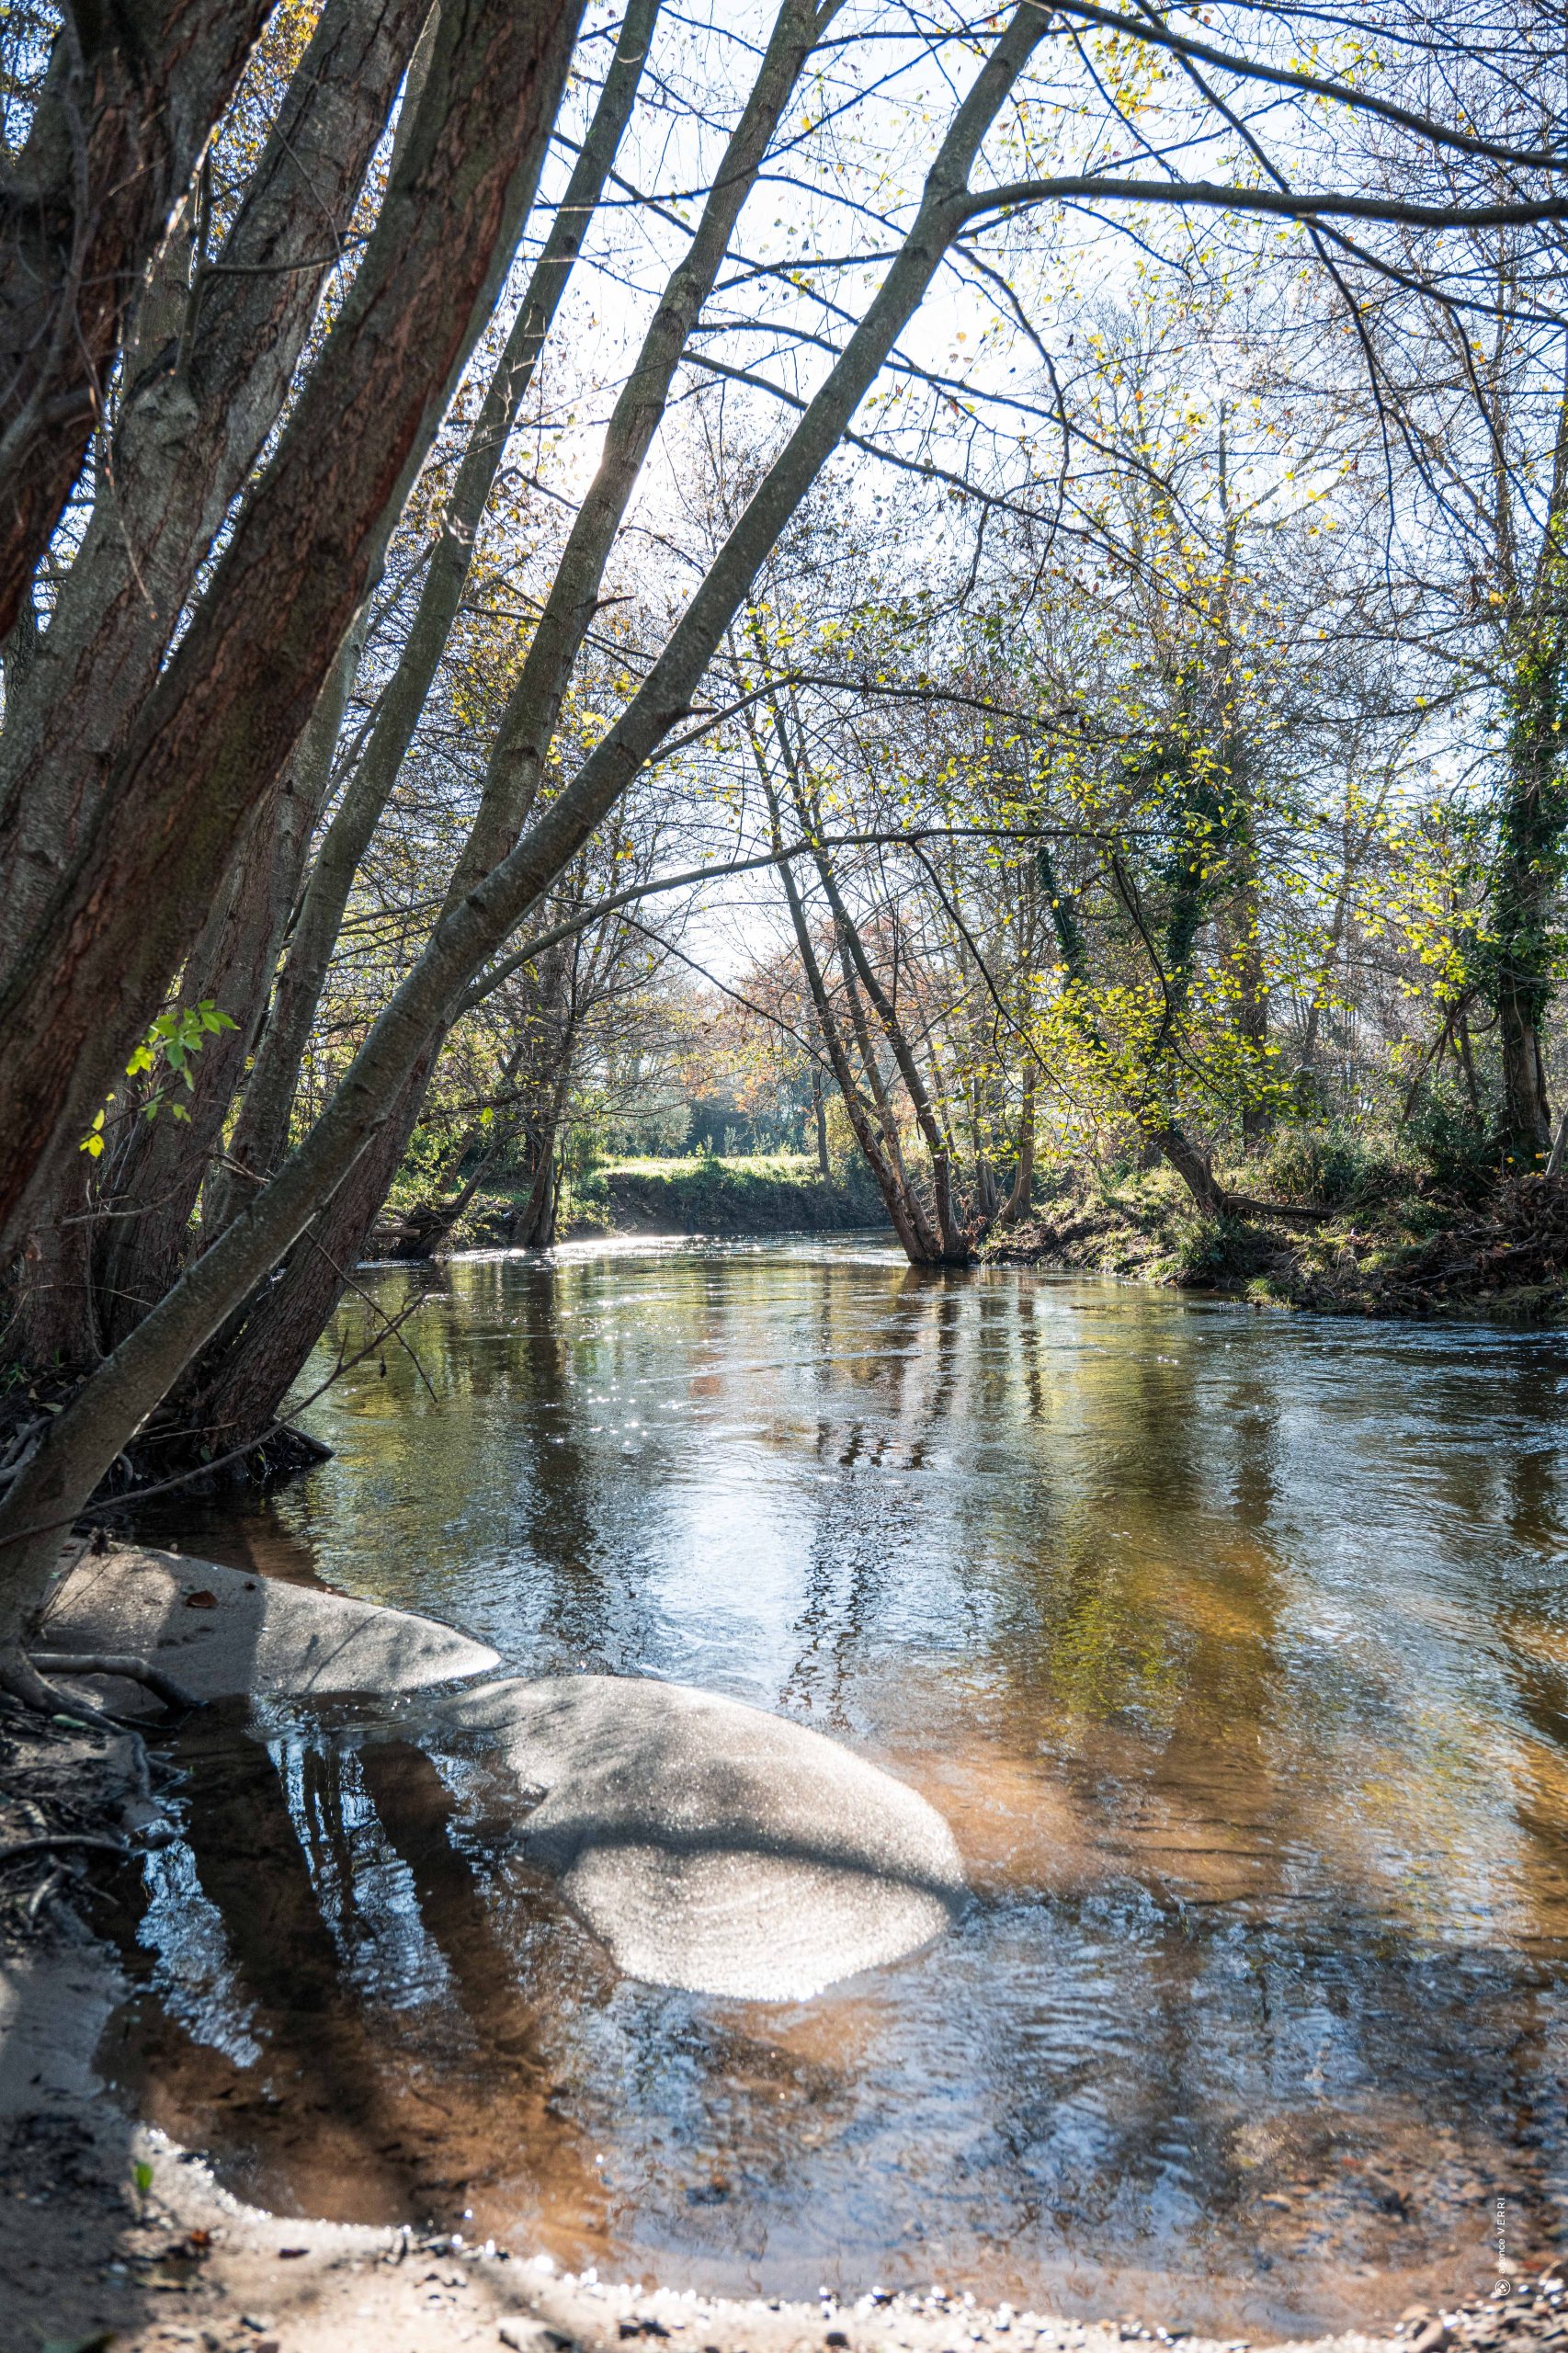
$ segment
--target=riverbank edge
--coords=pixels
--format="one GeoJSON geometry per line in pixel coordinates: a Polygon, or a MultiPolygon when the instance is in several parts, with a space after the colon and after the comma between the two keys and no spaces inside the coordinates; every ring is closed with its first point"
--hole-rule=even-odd
{"type": "Polygon", "coordinates": [[[1284,1219],[1257,1213],[1202,1222],[1165,1189],[1133,1186],[1068,1197],[984,1242],[978,1262],[1133,1280],[1151,1287],[1234,1299],[1255,1306],[1390,1321],[1486,1322],[1518,1328],[1548,1329],[1568,1323],[1568,1196],[1548,1195],[1540,1178],[1511,1188],[1494,1213],[1455,1217],[1422,1237],[1341,1214],[1293,1233],[1284,1219]]]}
{"type": "MultiPolygon", "coordinates": [[[[187,2344],[222,2353],[450,2353],[473,2345],[536,2353],[619,2353],[629,2340],[665,2339],[680,2353],[1119,2353],[1128,2342],[1171,2343],[1157,2322],[1086,2322],[976,2305],[957,2289],[896,2295],[871,2288],[851,2301],[734,2300],[560,2270],[550,2258],[442,2234],[287,2216],[245,2203],[221,2187],[204,2154],[182,2148],[92,2085],[93,2052],[123,1989],[105,1948],[65,1944],[71,1994],[62,1999],[59,1951],[43,1946],[24,1963],[35,2008],[28,2055],[44,2060],[20,2109],[0,2095],[0,2210],[14,2221],[0,2243],[0,2341],[78,2353],[158,2353],[187,2344]],[[13,2223],[26,2207],[26,2242],[13,2223]]],[[[1291,2341],[1290,2353],[1383,2353],[1386,2340],[1358,2333],[1291,2341]]],[[[1241,2341],[1182,2337],[1184,2353],[1241,2353],[1241,2341]]],[[[16,1965],[0,1969],[0,2005],[17,1989],[16,1965]]]]}
{"type": "MultiPolygon", "coordinates": [[[[558,2272],[550,2258],[416,2234],[409,2224],[380,2228],[283,2215],[243,2203],[221,2186],[204,2153],[185,2149],[137,2118],[130,2101],[106,2089],[96,2070],[102,2035],[128,1992],[114,1949],[85,1924],[63,1871],[52,1871],[26,1921],[6,1915],[8,1950],[0,1950],[0,2212],[13,2223],[26,2206],[28,2231],[0,2230],[0,2343],[57,2353],[157,2353],[189,2344],[212,2353],[437,2353],[476,2343],[532,2353],[617,2353],[628,2339],[666,2337],[698,2353],[1107,2353],[1130,2342],[1182,2343],[1187,2353],[1243,2353],[1243,2340],[1199,2338],[1154,2319],[1095,2321],[981,2307],[960,2290],[885,2293],[871,2283],[852,2302],[741,2301],[558,2272]]],[[[12,1708],[0,1716],[7,1752],[0,1795],[62,1840],[75,1838],[76,1894],[102,1862],[93,1840],[119,1849],[118,1870],[165,1837],[141,1745],[126,1733],[25,1717],[12,1708]]],[[[1538,2338],[1489,2302],[1404,2327],[1420,2353],[1467,2341],[1487,2347],[1538,2338]]],[[[1389,2339],[1352,2332],[1284,2340],[1297,2353],[1376,2353],[1389,2339]]],[[[221,1574],[212,1564],[180,1555],[181,1569],[198,1579],[221,1574]]]]}
{"type": "MultiPolygon", "coordinates": [[[[627,1238],[758,1239],[780,1235],[892,1232],[884,1205],[864,1167],[853,1165],[824,1176],[813,1162],[787,1155],[757,1155],[729,1160],[701,1158],[601,1167],[575,1179],[561,1206],[556,1240],[575,1243],[627,1238]]],[[[526,1190],[501,1186],[483,1188],[455,1216],[424,1199],[389,1207],[369,1238],[369,1260],[427,1260],[453,1253],[519,1246],[530,1206],[526,1190]]]]}

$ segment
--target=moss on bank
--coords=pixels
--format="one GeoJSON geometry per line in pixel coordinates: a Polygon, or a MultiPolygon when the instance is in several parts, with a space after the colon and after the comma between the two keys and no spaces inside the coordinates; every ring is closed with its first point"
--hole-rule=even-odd
{"type": "Polygon", "coordinates": [[[1240,1296],[1263,1305],[1403,1317],[1478,1317],[1537,1325],[1568,1321],[1568,1186],[1534,1175],[1493,1186],[1480,1200],[1468,1180],[1445,1184],[1428,1169],[1401,1165],[1369,1148],[1335,1166],[1330,1156],[1304,1152],[1295,1140],[1262,1162],[1216,1171],[1227,1189],[1325,1214],[1304,1225],[1258,1209],[1217,1221],[1199,1217],[1185,1188],[1169,1169],[1109,1172],[1062,1171],[1043,1182],[1032,1220],[990,1240],[981,1254],[988,1261],[1078,1269],[1240,1296]]]}

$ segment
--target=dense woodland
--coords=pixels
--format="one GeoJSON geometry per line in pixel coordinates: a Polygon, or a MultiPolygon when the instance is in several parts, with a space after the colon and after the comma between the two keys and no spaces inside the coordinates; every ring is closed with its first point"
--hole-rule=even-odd
{"type": "Polygon", "coordinates": [[[1085,0],[975,12],[833,0],[692,10],[550,0],[142,0],[118,12],[25,6],[6,11],[0,387],[0,1174],[11,1417],[0,1482],[0,1679],[53,1705],[23,1641],[62,1540],[102,1483],[270,1471],[290,1458],[282,1409],[390,1199],[428,1204],[435,1231],[505,1175],[518,1242],[553,1239],[565,1173],[612,1145],[667,1151],[734,1124],[865,1174],[913,1264],[958,1267],[1083,1172],[1142,1171],[1175,1190],[1205,1249],[1401,1190],[1413,1247],[1455,1219],[1535,1220],[1564,1154],[1561,891],[1568,846],[1568,354],[1562,304],[1568,60],[1562,13],[1507,0],[1167,7],[1085,0]]]}

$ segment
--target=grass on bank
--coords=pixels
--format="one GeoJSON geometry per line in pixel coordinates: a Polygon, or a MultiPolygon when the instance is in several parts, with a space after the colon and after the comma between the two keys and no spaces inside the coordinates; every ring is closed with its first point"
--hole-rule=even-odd
{"type": "Polygon", "coordinates": [[[842,1165],[824,1179],[813,1155],[777,1153],[724,1157],[699,1154],[669,1159],[629,1157],[605,1163],[572,1181],[568,1231],[574,1233],[636,1229],[736,1233],[835,1229],[886,1223],[885,1212],[869,1174],[858,1160],[842,1165]]]}
{"type": "MultiPolygon", "coordinates": [[[[676,1157],[623,1155],[568,1175],[559,1203],[558,1229],[561,1239],[624,1233],[755,1234],[793,1231],[848,1230],[886,1225],[886,1213],[869,1173],[858,1160],[842,1163],[824,1179],[812,1154],[776,1152],[720,1157],[699,1153],[676,1157]]],[[[501,1171],[473,1197],[449,1236],[458,1248],[507,1244],[530,1192],[524,1177],[501,1171]]],[[[392,1210],[401,1213],[411,1204],[393,1197],[392,1210]]],[[[411,1199],[428,1198],[427,1190],[411,1193],[411,1199]]]]}

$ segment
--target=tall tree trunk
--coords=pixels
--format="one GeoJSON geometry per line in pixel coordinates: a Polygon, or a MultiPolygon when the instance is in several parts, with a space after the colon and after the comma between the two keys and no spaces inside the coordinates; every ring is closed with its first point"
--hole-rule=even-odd
{"type": "Polygon", "coordinates": [[[832,1169],[829,1147],[824,1090],[820,1068],[813,1063],[811,1074],[812,1099],[817,1164],[820,1175],[825,1181],[831,1177],[832,1169]]]}
{"type": "Polygon", "coordinates": [[[1020,1115],[1017,1162],[1012,1188],[1000,1212],[998,1222],[1004,1228],[1027,1220],[1031,1209],[1036,1153],[1037,1074],[1032,1059],[1026,1065],[1023,1076],[1023,1098],[1020,1115]]]}
{"type": "Polygon", "coordinates": [[[1185,1184],[1201,1216],[1215,1221],[1228,1213],[1228,1199],[1215,1179],[1210,1163],[1178,1124],[1171,1120],[1149,1131],[1149,1140],[1185,1184]]]}
{"type": "MultiPolygon", "coordinates": [[[[1514,654],[1505,801],[1491,892],[1492,956],[1503,1085],[1502,1142],[1515,1167],[1535,1171],[1548,1156],[1553,1141],[1540,1035],[1553,994],[1553,909],[1564,870],[1564,845],[1568,828],[1568,763],[1563,731],[1568,712],[1568,398],[1559,401],[1552,478],[1529,597],[1512,624],[1514,654]]],[[[1497,485],[1501,511],[1506,512],[1510,491],[1505,478],[1497,485]]],[[[1511,549],[1505,576],[1513,571],[1511,549]]]]}
{"type": "Polygon", "coordinates": [[[1506,802],[1492,894],[1494,1002],[1497,1017],[1503,1097],[1502,1142],[1512,1164],[1528,1171],[1540,1166],[1551,1146],[1551,1121],[1541,1049],[1541,1030],[1552,992],[1551,911],[1562,871],[1565,800],[1561,742],[1551,722],[1557,717],[1556,664],[1534,648],[1518,665],[1506,802]]]}
{"type": "MultiPolygon", "coordinates": [[[[839,890],[830,861],[823,851],[813,850],[813,860],[832,915],[840,948],[870,1004],[907,1092],[928,1154],[937,1228],[936,1263],[967,1265],[973,1255],[954,1217],[952,1192],[952,1151],[947,1129],[931,1097],[903,1026],[866,951],[864,942],[839,890]]],[[[821,832],[816,813],[810,806],[805,779],[778,701],[773,698],[772,711],[776,733],[800,824],[806,833],[821,832]]]]}
{"type": "Polygon", "coordinates": [[[53,534],[99,421],[131,301],[214,127],[227,106],[273,0],[153,0],[142,7],[63,7],[40,97],[22,152],[6,168],[6,203],[0,217],[0,638],[11,630],[36,567],[53,534]]]}
{"type": "Polygon", "coordinates": [[[29,1375],[74,1374],[84,1377],[102,1356],[94,1252],[97,1220],[90,1196],[91,1166],[83,1155],[62,1185],[51,1216],[33,1232],[14,1269],[6,1348],[12,1362],[29,1375]]]}
{"type": "Polygon", "coordinates": [[[1267,1072],[1269,1027],[1269,996],[1260,934],[1261,912],[1256,880],[1252,876],[1243,897],[1241,932],[1237,946],[1237,973],[1241,995],[1238,1028],[1247,1051],[1248,1086],[1242,1103],[1243,1145],[1249,1150],[1263,1142],[1273,1124],[1273,1114],[1257,1091],[1267,1072]]]}
{"type": "MultiPolygon", "coordinates": [[[[595,611],[606,563],[665,407],[682,351],[722,266],[738,217],[819,31],[840,0],[785,0],[746,107],[730,141],[691,245],[672,278],[609,426],[599,468],[578,516],[491,754],[478,815],[447,893],[447,913],[460,905],[472,884],[506,853],[528,813],[573,668],[595,611]]],[[[271,1419],[336,1302],[348,1270],[358,1259],[411,1136],[455,1006],[449,1007],[420,1054],[416,1076],[400,1089],[349,1183],[341,1188],[246,1317],[235,1323],[181,1392],[191,1423],[213,1443],[240,1444],[271,1419]]],[[[389,788],[417,711],[411,689],[403,695],[369,790],[389,788]]],[[[628,106],[641,53],[633,51],[618,88],[617,105],[628,106]]],[[[323,933],[331,908],[324,896],[304,917],[323,933]]],[[[325,847],[344,874],[347,847],[329,838],[325,847]]],[[[235,1131],[239,1152],[252,1141],[244,1113],[235,1131]]],[[[355,779],[356,824],[365,814],[360,779],[355,779]]],[[[601,183],[612,152],[608,146],[595,165],[601,183]]]]}
{"type": "Polygon", "coordinates": [[[0,968],[22,949],[95,815],[106,775],[154,684],[200,567],[280,414],[339,241],[346,233],[428,0],[329,0],[287,92],[221,255],[210,257],[189,228],[170,246],[142,302],[98,490],[83,540],[59,585],[49,623],[17,692],[8,689],[0,764],[0,968]]]}
{"type": "Polygon", "coordinates": [[[197,1059],[184,1122],[165,1117],[138,1127],[131,1148],[115,1170],[115,1186],[100,1244],[100,1325],[110,1346],[165,1292],[196,1245],[191,1217],[222,1149],[230,1104],[261,1024],[282,940],[328,786],[333,755],[358,646],[352,631],[293,759],[262,803],[242,844],[230,881],[187,963],[180,992],[186,1005],[212,1001],[235,1025],[208,1039],[197,1059]]]}
{"type": "MultiPolygon", "coordinates": [[[[1128,1105],[1149,1148],[1158,1153],[1182,1179],[1201,1216],[1213,1219],[1223,1215],[1227,1204],[1208,1161],[1162,1102],[1157,1089],[1158,1069],[1152,1065],[1143,1095],[1128,1105]]],[[[1059,953],[1073,994],[1074,1018],[1094,1050],[1110,1063],[1115,1060],[1089,1008],[1087,948],[1072,895],[1056,875],[1048,847],[1042,842],[1037,853],[1043,895],[1050,909],[1059,953]]],[[[1173,1014],[1167,1002],[1165,1020],[1167,1028],[1173,1014]]]]}
{"type": "MultiPolygon", "coordinates": [[[[874,1051],[866,1029],[846,945],[838,939],[848,1006],[863,1072],[870,1088],[875,1110],[869,1108],[855,1074],[811,935],[811,928],[790,861],[780,858],[779,870],[803,973],[820,1032],[858,1145],[882,1198],[891,1221],[912,1265],[929,1266],[938,1263],[941,1251],[899,1157],[896,1126],[883,1093],[874,1051]]],[[[779,801],[757,733],[752,728],[749,737],[769,810],[775,853],[783,847],[779,801]]]]}
{"type": "MultiPolygon", "coordinates": [[[[387,805],[430,689],[469,576],[474,547],[494,483],[579,251],[585,224],[597,208],[631,112],[660,0],[631,0],[595,116],[475,422],[430,562],[409,635],[313,870],[265,1036],[236,1124],[234,1155],[246,1165],[267,1174],[278,1165],[286,1146],[294,1083],[358,865],[387,805]]],[[[222,1213],[233,1214],[238,1199],[229,1194],[222,1213]]]]}
{"type": "MultiPolygon", "coordinates": [[[[840,0],[784,0],[746,106],[729,142],[691,244],[672,277],[610,421],[598,470],[575,522],[490,756],[477,818],[447,893],[446,912],[458,908],[474,882],[507,852],[528,813],[573,670],[596,609],[606,563],[667,401],[682,352],[722,265],[734,228],[807,58],[840,0]]],[[[244,1350],[273,1370],[259,1382],[253,1366],[209,1375],[199,1387],[200,1415],[209,1422],[244,1426],[302,1333],[324,1323],[335,1297],[331,1286],[358,1255],[381,1204],[358,1180],[324,1215],[325,1240],[312,1229],[312,1246],[296,1252],[244,1329],[244,1350]]],[[[401,695],[380,762],[354,783],[346,809],[362,847],[367,820],[392,781],[417,711],[413,686],[401,695]]],[[[404,1089],[369,1153],[384,1193],[409,1139],[445,1029],[423,1054],[418,1091],[404,1089]]],[[[334,868],[331,890],[306,898],[312,968],[319,972],[321,944],[358,850],[330,836],[323,853],[334,868]]],[[[627,53],[614,107],[629,108],[642,52],[634,45],[627,53]]],[[[619,133],[614,112],[593,165],[601,185],[619,133]]],[[[265,1043],[260,1079],[275,1107],[281,1077],[265,1043]]],[[[560,293],[553,279],[540,291],[538,312],[547,317],[560,293]]],[[[290,1007],[296,1022],[312,985],[309,972],[290,1007]]],[[[252,1142],[244,1111],[235,1132],[239,1153],[252,1142]]],[[[633,25],[634,41],[643,38],[642,18],[633,25]]],[[[521,359],[506,378],[516,387],[521,359]]]]}
{"type": "Polygon", "coordinates": [[[301,734],[505,271],[533,192],[566,72],[582,0],[549,0],[525,10],[509,0],[446,0],[415,120],[356,278],[267,472],[244,509],[187,631],[133,727],[86,833],[30,939],[0,984],[0,1088],[10,1115],[0,1138],[0,1241],[26,1232],[28,1195],[47,1186],[75,1150],[189,949],[244,824],[301,734]]]}

